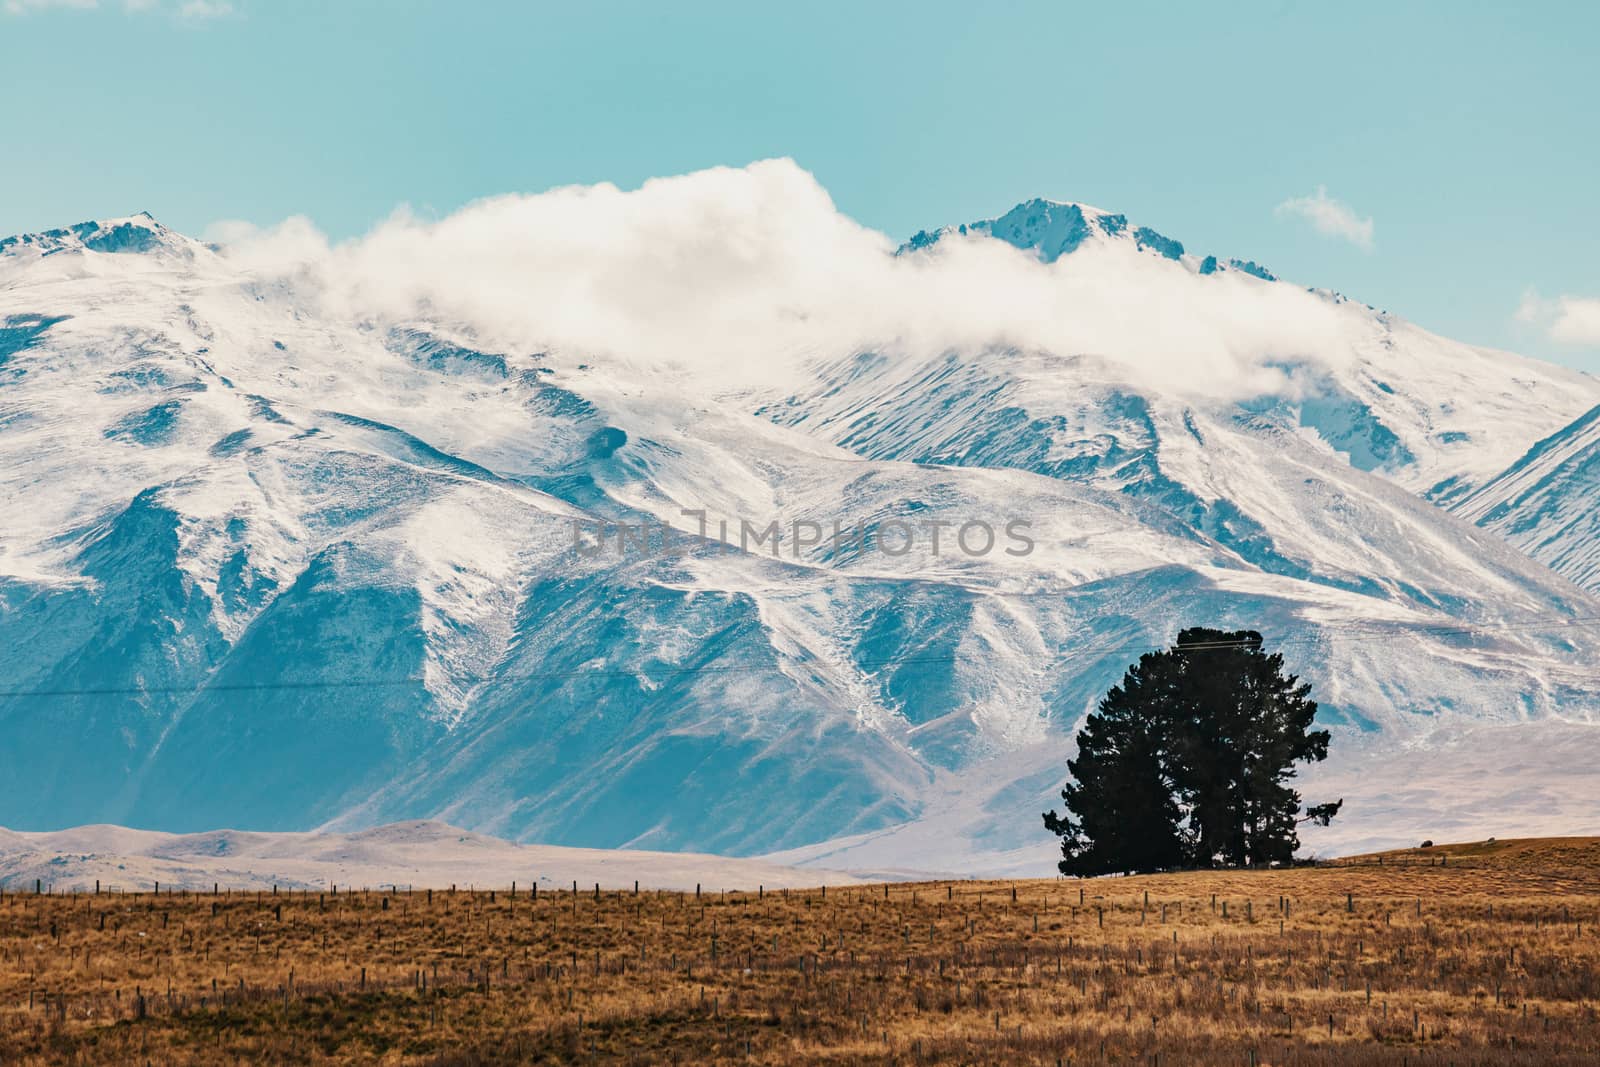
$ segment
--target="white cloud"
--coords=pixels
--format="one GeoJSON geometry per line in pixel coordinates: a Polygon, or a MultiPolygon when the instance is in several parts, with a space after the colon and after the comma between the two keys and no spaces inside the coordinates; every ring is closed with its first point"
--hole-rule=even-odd
{"type": "Polygon", "coordinates": [[[1319,186],[1315,195],[1288,199],[1277,205],[1275,212],[1279,217],[1290,216],[1306,219],[1321,234],[1346,240],[1369,252],[1373,248],[1374,224],[1372,217],[1361,218],[1346,204],[1327,195],[1326,187],[1319,186]]]}
{"type": "Polygon", "coordinates": [[[24,15],[37,11],[62,8],[73,9],[92,9],[98,6],[97,0],[5,0],[2,10],[9,15],[24,15]]]}
{"type": "Polygon", "coordinates": [[[787,159],[650,180],[633,192],[607,184],[485,199],[434,222],[400,212],[359,239],[332,245],[301,218],[262,232],[229,225],[212,231],[230,259],[260,275],[286,278],[302,297],[349,315],[391,320],[423,318],[468,328],[482,341],[516,351],[566,353],[578,362],[605,357],[639,364],[709,367],[731,384],[772,381],[792,363],[871,349],[919,354],[1006,348],[1098,357],[1155,390],[1236,395],[1284,389],[1283,362],[1346,360],[1367,323],[1358,313],[1294,286],[1265,282],[1234,271],[1202,277],[1183,264],[1136,252],[1129,241],[1090,245],[1049,265],[998,240],[950,235],[916,255],[894,256],[896,242],[841,215],[816,179],[787,159]]]}
{"type": "Polygon", "coordinates": [[[1523,297],[1516,316],[1518,320],[1539,327],[1552,340],[1558,343],[1584,347],[1600,347],[1600,298],[1564,295],[1551,299],[1541,298],[1537,292],[1530,289],[1523,297]]]}
{"type": "Polygon", "coordinates": [[[232,3],[227,0],[186,0],[177,11],[179,17],[189,19],[202,19],[223,17],[232,14],[234,10],[232,3]]]}
{"type": "MultiPolygon", "coordinates": [[[[168,14],[178,18],[197,20],[226,16],[234,13],[235,8],[230,0],[170,0],[122,0],[120,8],[128,14],[168,14]]],[[[101,7],[99,0],[5,0],[0,9],[7,15],[18,16],[55,9],[96,10],[101,7]]]]}
{"type": "Polygon", "coordinates": [[[219,220],[208,225],[200,236],[204,242],[223,247],[231,260],[247,270],[257,270],[267,274],[276,274],[295,265],[310,263],[327,256],[330,248],[326,239],[304,216],[295,216],[266,230],[246,220],[219,220]]]}

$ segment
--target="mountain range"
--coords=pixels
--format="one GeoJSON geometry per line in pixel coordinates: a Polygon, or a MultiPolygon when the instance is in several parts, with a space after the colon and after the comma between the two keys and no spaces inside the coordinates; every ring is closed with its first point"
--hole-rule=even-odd
{"type": "Polygon", "coordinates": [[[8,655],[0,677],[0,824],[32,831],[111,821],[166,831],[354,829],[422,817],[531,843],[762,855],[842,869],[1041,870],[1050,862],[1039,813],[1056,801],[1076,725],[1131,661],[1191,624],[1257,628],[1313,686],[1334,753],[1305,783],[1346,791],[1342,818],[1311,847],[1404,843],[1468,801],[1531,833],[1592,812],[1600,787],[1554,807],[1517,754],[1578,750],[1600,719],[1600,380],[1568,369],[1449,340],[1335,292],[1294,285],[1248,259],[1197,254],[1150,228],[1082,204],[1033,199],[993,219],[925,231],[902,243],[856,226],[793,164],[777,161],[615,190],[606,187],[487,201],[435,222],[400,217],[359,240],[332,245],[302,222],[203,243],[140,214],[0,241],[0,629],[8,655]],[[1392,769],[1415,784],[1452,765],[1475,736],[1489,772],[1409,802],[1392,769]]]}

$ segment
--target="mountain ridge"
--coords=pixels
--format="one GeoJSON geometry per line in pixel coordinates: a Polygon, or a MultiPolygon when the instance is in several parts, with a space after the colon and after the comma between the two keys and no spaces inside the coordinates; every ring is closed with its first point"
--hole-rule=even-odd
{"type": "Polygon", "coordinates": [[[1600,590],[1600,489],[1600,404],[1534,445],[1502,473],[1451,505],[1451,511],[1498,533],[1530,555],[1592,592],[1600,590]]]}

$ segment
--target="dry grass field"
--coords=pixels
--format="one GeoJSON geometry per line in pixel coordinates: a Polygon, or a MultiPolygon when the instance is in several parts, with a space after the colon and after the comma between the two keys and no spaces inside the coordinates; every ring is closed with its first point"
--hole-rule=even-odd
{"type": "Polygon", "coordinates": [[[314,893],[6,894],[0,904],[0,1064],[119,1063],[871,1063],[1349,1065],[1596,1065],[1600,1060],[1600,839],[1555,839],[1451,846],[1284,871],[1197,873],[1085,881],[965,882],[726,894],[482,890],[314,893]]]}

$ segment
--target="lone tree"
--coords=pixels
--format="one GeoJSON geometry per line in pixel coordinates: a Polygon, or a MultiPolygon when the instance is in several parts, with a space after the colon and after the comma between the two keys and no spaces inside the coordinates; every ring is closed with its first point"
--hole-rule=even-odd
{"type": "Polygon", "coordinates": [[[1281,654],[1263,652],[1260,633],[1193,628],[1182,631],[1172,649],[1145,654],[1105,696],[1078,736],[1078,756],[1067,764],[1073,779],[1061,791],[1067,814],[1044,813],[1045,827],[1062,838],[1061,873],[1080,876],[1199,867],[1260,865],[1289,861],[1299,844],[1296,826],[1310,820],[1326,825],[1342,806],[1342,800],[1301,810],[1299,794],[1289,786],[1296,763],[1325,760],[1330,734],[1311,728],[1318,705],[1309,698],[1310,686],[1285,673],[1281,654]]]}

